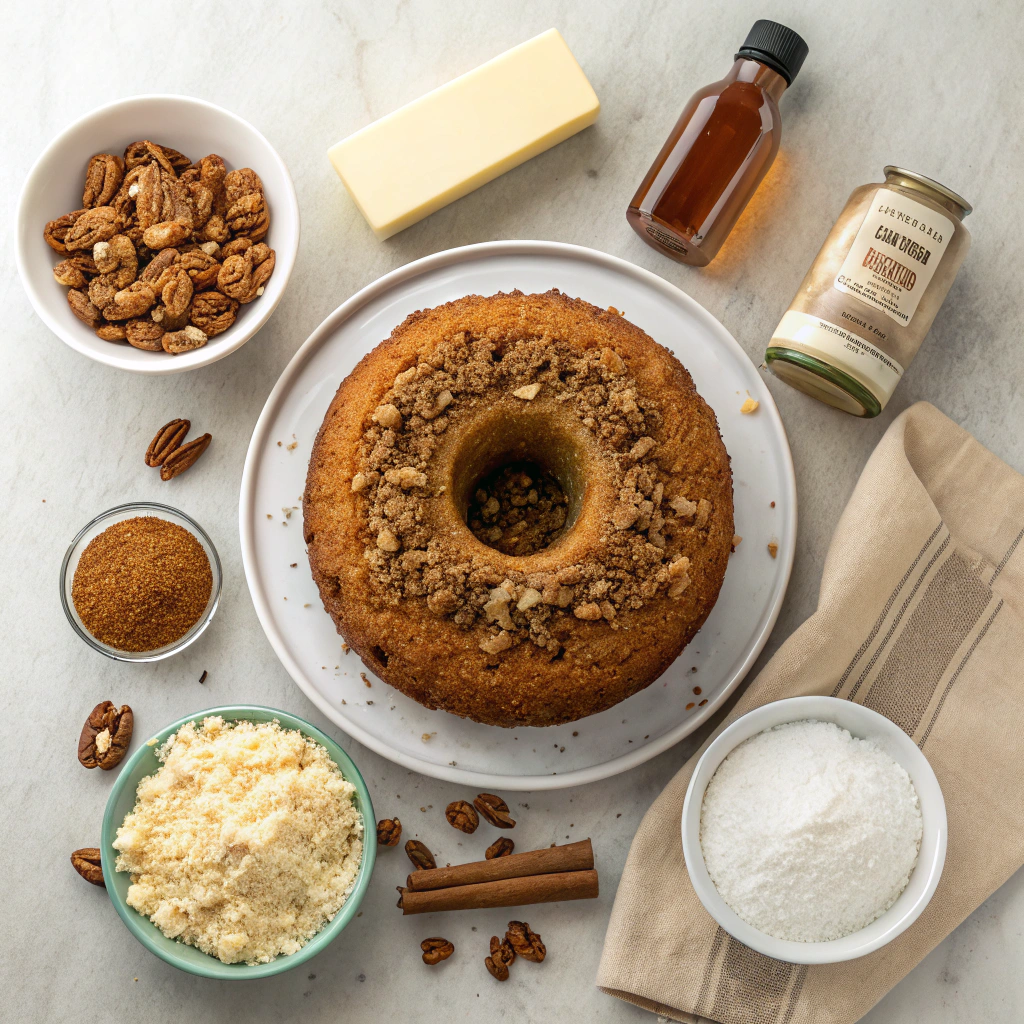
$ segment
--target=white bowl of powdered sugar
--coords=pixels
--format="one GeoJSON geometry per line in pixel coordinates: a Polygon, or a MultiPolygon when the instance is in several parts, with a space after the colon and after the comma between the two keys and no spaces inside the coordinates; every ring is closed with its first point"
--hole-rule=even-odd
{"type": "Polygon", "coordinates": [[[690,879],[702,904],[725,931],[751,948],[779,960],[807,964],[837,962],[865,955],[889,942],[917,920],[937,888],[945,857],[947,830],[944,800],[937,779],[922,751],[898,726],[871,709],[845,700],[814,696],[780,700],[752,710],[729,725],[708,747],[695,768],[685,798],[682,817],[683,851],[690,879]]]}

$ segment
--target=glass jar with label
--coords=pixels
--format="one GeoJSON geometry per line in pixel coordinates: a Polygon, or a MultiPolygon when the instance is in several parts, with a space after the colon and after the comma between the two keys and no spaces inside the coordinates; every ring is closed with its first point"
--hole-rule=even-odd
{"type": "Polygon", "coordinates": [[[772,338],[766,353],[766,365],[775,375],[816,398],[854,415],[869,417],[879,415],[924,339],[968,250],[971,236],[961,221],[973,208],[960,196],[930,178],[893,166],[885,167],[885,182],[856,188],[818,254],[772,338]]]}

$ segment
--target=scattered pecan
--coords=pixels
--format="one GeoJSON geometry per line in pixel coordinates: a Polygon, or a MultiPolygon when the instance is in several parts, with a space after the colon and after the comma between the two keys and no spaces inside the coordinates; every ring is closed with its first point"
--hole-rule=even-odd
{"type": "Polygon", "coordinates": [[[504,800],[494,794],[481,793],[474,799],[473,804],[483,817],[494,826],[500,828],[513,828],[517,822],[510,816],[508,806],[504,800]]]}
{"type": "Polygon", "coordinates": [[[490,845],[485,852],[485,858],[489,860],[510,855],[514,849],[514,843],[510,838],[502,836],[498,838],[495,842],[490,845]]]}
{"type": "MultiPolygon", "coordinates": [[[[183,473],[195,463],[205,451],[211,442],[212,436],[208,432],[199,437],[177,448],[165,458],[160,470],[161,479],[167,481],[183,473]]],[[[167,334],[164,338],[165,342],[167,334]]]]}
{"type": "Polygon", "coordinates": [[[412,862],[416,870],[424,870],[436,868],[436,862],[430,850],[421,841],[410,839],[405,843],[405,850],[409,858],[412,862]]]}
{"type": "Polygon", "coordinates": [[[85,879],[96,886],[105,886],[101,864],[101,854],[99,848],[83,848],[73,852],[71,856],[71,862],[76,871],[85,879]]]}
{"type": "Polygon", "coordinates": [[[377,841],[379,845],[390,847],[396,846],[400,840],[402,829],[400,819],[396,818],[383,819],[377,823],[377,841]]]}
{"type": "Polygon", "coordinates": [[[57,283],[70,288],[81,289],[87,288],[88,282],[98,272],[94,261],[90,256],[76,255],[67,258],[56,264],[53,270],[54,277],[57,283]]]}
{"type": "Polygon", "coordinates": [[[145,464],[153,469],[161,466],[168,456],[178,449],[189,431],[191,425],[189,420],[179,418],[171,421],[160,428],[147,449],[145,456],[145,464]]]}
{"type": "Polygon", "coordinates": [[[78,759],[83,766],[89,769],[99,767],[104,770],[111,770],[122,760],[130,744],[133,728],[133,714],[129,705],[122,705],[119,711],[111,701],[103,701],[95,707],[88,717],[80,735],[78,750],[78,759]]]}
{"type": "Polygon", "coordinates": [[[64,215],[47,223],[44,228],[44,239],[50,247],[60,254],[65,254],[69,251],[64,244],[67,236],[77,221],[86,211],[85,208],[64,215]]]}
{"type": "Polygon", "coordinates": [[[127,321],[125,325],[126,339],[131,346],[147,351],[163,351],[161,340],[164,334],[163,328],[148,318],[142,318],[127,321]]]}
{"type": "Polygon", "coordinates": [[[498,981],[506,981],[509,977],[509,966],[514,962],[516,954],[511,945],[505,940],[500,939],[496,936],[492,936],[490,940],[490,955],[485,958],[485,965],[490,974],[498,981]]]}
{"type": "Polygon", "coordinates": [[[475,832],[479,825],[479,816],[471,804],[464,800],[459,800],[449,803],[446,808],[445,817],[451,826],[467,834],[475,832]]]}
{"type": "Polygon", "coordinates": [[[505,940],[519,956],[526,960],[539,963],[543,961],[546,955],[546,949],[539,934],[534,932],[526,922],[510,921],[505,936],[505,940]]]}
{"type": "Polygon", "coordinates": [[[434,965],[449,958],[453,953],[455,948],[452,942],[441,937],[432,937],[422,941],[420,945],[422,951],[422,959],[425,964],[434,965]]]}
{"type": "Polygon", "coordinates": [[[203,347],[208,341],[207,335],[199,328],[189,325],[179,330],[171,331],[163,335],[161,342],[163,350],[171,354],[181,354],[203,347]]]}
{"type": "Polygon", "coordinates": [[[118,156],[111,154],[97,154],[91,158],[87,167],[82,203],[83,208],[103,207],[109,205],[118,191],[124,177],[125,169],[124,161],[118,156]]]}
{"type": "Polygon", "coordinates": [[[86,249],[91,250],[96,243],[111,239],[117,231],[117,213],[110,205],[86,210],[77,217],[74,223],[64,235],[63,242],[65,249],[69,251],[86,249]]]}
{"type": "Polygon", "coordinates": [[[190,311],[190,320],[193,325],[203,331],[210,338],[226,331],[235,321],[239,303],[217,291],[206,291],[198,294],[194,297],[190,311]]]}
{"type": "Polygon", "coordinates": [[[102,325],[96,329],[97,336],[106,341],[111,342],[117,342],[126,340],[126,329],[124,324],[116,323],[108,323],[102,325]]]}
{"type": "Polygon", "coordinates": [[[67,294],[68,303],[75,316],[88,326],[95,329],[101,325],[103,321],[101,312],[92,302],[86,292],[76,289],[70,289],[67,294]]]}

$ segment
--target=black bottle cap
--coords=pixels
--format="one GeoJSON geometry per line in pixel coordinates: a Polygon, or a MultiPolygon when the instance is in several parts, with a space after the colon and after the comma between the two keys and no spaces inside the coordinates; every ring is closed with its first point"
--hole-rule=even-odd
{"type": "Polygon", "coordinates": [[[768,20],[758,20],[751,29],[735,58],[749,58],[765,64],[783,76],[789,85],[795,79],[809,51],[806,43],[796,32],[776,22],[768,20]]]}

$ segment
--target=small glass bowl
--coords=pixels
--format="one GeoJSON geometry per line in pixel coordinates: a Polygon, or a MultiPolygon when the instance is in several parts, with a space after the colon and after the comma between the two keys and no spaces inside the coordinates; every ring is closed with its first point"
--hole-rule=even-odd
{"type": "Polygon", "coordinates": [[[222,570],[218,554],[210,538],[197,523],[183,512],[162,504],[145,502],[134,502],[121,505],[102,513],[87,524],[72,541],[64,557],[60,572],[60,593],[62,606],[69,622],[76,632],[90,647],[115,660],[127,662],[154,662],[171,656],[186,648],[202,634],[209,624],[219,603],[222,584],[222,570]],[[171,522],[189,531],[201,545],[209,560],[212,576],[212,586],[209,600],[199,620],[178,640],[152,651],[136,652],[120,650],[103,643],[90,633],[79,617],[72,598],[73,579],[80,557],[89,543],[114,523],[139,516],[152,516],[171,522]]]}

